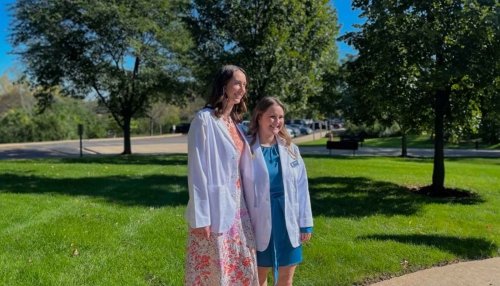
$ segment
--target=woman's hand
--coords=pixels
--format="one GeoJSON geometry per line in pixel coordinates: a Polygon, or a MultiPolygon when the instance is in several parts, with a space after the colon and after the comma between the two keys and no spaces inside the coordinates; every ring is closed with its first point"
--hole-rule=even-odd
{"type": "Polygon", "coordinates": [[[302,243],[308,242],[311,238],[312,234],[310,233],[300,233],[300,238],[302,243]]]}
{"type": "Polygon", "coordinates": [[[210,238],[210,226],[206,226],[206,227],[195,228],[191,228],[191,233],[196,236],[208,239],[210,238]]]}

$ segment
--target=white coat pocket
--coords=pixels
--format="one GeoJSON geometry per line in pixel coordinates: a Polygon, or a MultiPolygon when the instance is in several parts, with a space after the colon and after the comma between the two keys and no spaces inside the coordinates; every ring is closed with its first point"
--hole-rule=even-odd
{"type": "Polygon", "coordinates": [[[228,187],[224,185],[209,185],[208,189],[210,201],[211,228],[212,232],[222,233],[228,230],[234,220],[236,208],[234,200],[231,195],[230,191],[228,187]]]}

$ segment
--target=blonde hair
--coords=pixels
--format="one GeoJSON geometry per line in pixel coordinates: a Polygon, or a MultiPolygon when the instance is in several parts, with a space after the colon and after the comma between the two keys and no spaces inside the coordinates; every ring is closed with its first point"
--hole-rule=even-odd
{"type": "MultiPolygon", "coordinates": [[[[257,104],[252,113],[252,117],[249,126],[249,134],[252,138],[251,143],[252,146],[254,144],[258,135],[259,126],[258,122],[263,113],[264,113],[273,105],[277,105],[281,107],[285,113],[286,109],[283,103],[278,99],[274,97],[263,97],[257,104]]],[[[278,137],[284,140],[286,146],[289,150],[292,142],[291,137],[287,131],[284,123],[281,129],[278,134],[278,137]]]]}

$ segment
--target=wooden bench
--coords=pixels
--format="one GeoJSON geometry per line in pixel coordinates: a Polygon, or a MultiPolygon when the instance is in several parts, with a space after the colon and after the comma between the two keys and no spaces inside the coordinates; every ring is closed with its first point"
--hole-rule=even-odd
{"type": "Polygon", "coordinates": [[[340,140],[343,141],[355,141],[359,142],[361,147],[362,147],[362,143],[364,142],[364,136],[360,135],[346,135],[342,134],[341,136],[340,134],[340,140]]]}
{"type": "Polygon", "coordinates": [[[352,140],[345,140],[341,141],[327,141],[326,149],[330,150],[330,156],[331,154],[331,150],[333,149],[352,150],[353,150],[353,155],[355,155],[355,151],[358,150],[358,141],[352,140]]]}

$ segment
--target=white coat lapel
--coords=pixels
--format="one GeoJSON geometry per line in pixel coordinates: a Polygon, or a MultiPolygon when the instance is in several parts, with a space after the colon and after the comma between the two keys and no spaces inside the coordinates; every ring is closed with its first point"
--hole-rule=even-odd
{"type": "Polygon", "coordinates": [[[279,152],[281,165],[282,173],[283,178],[287,178],[289,175],[290,165],[290,157],[287,148],[279,137],[276,137],[279,147],[279,152]]]}
{"type": "MultiPolygon", "coordinates": [[[[267,170],[267,166],[264,159],[262,149],[260,145],[260,141],[257,135],[256,137],[256,142],[253,144],[252,149],[252,153],[254,154],[256,162],[257,163],[259,167],[258,169],[263,171],[264,174],[255,174],[258,175],[265,175],[268,180],[269,174],[267,170]]],[[[256,177],[255,179],[259,178],[260,177],[256,177]]]]}
{"type": "Polygon", "coordinates": [[[254,170],[255,189],[254,190],[255,201],[254,203],[256,208],[260,202],[262,197],[269,193],[270,184],[269,179],[269,174],[262,150],[258,136],[257,135],[255,143],[251,146],[253,157],[253,163],[255,167],[254,170]]]}
{"type": "Polygon", "coordinates": [[[226,138],[232,145],[235,149],[237,148],[229,132],[228,128],[224,122],[225,121],[221,118],[217,118],[213,113],[212,115],[218,127],[222,132],[226,138]]]}

